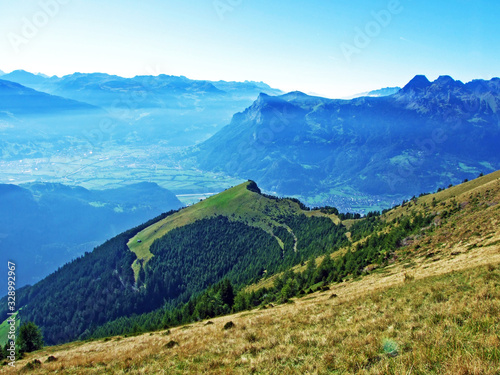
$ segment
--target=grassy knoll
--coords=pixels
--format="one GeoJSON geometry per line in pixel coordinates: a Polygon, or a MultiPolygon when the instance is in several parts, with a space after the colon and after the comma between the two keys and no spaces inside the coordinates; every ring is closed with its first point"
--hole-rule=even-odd
{"type": "MultiPolygon", "coordinates": [[[[274,236],[273,230],[277,227],[284,227],[290,232],[290,228],[278,222],[277,217],[304,213],[310,216],[327,216],[337,223],[339,219],[334,215],[325,215],[318,211],[311,212],[302,210],[297,203],[289,200],[273,200],[248,190],[247,187],[249,182],[247,182],[210,197],[194,205],[188,207],[154,224],[140,232],[128,242],[129,249],[135,253],[138,258],[147,262],[153,256],[149,250],[155,239],[162,237],[173,229],[194,223],[195,221],[220,215],[224,216],[231,220],[244,222],[248,225],[259,228],[274,236]]],[[[137,261],[133,266],[136,276],[141,268],[137,261]]],[[[283,241],[276,237],[279,244],[283,247],[283,241]]]]}

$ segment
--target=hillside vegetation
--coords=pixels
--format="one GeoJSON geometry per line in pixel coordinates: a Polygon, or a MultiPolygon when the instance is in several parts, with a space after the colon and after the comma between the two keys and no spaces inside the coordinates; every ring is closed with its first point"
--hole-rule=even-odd
{"type": "MultiPolygon", "coordinates": [[[[425,195],[411,200],[386,212],[378,218],[374,217],[357,220],[344,220],[342,224],[357,234],[347,233],[352,242],[349,248],[364,247],[371,238],[385,234],[400,227],[400,222],[413,222],[413,217],[420,216],[432,220],[432,224],[426,227],[421,228],[416,232],[403,238],[401,242],[396,244],[391,248],[385,247],[386,254],[391,254],[391,262],[404,259],[409,263],[408,267],[414,267],[419,258],[436,262],[440,259],[438,254],[445,254],[448,260],[462,253],[464,248],[481,248],[485,246],[497,245],[500,222],[500,216],[498,203],[500,199],[500,171],[492,173],[433,194],[425,195]]],[[[280,273],[250,286],[246,289],[253,291],[271,287],[280,273]]],[[[335,259],[345,256],[348,252],[348,248],[343,248],[330,255],[335,259]]],[[[307,268],[303,265],[297,265],[293,270],[301,272],[307,268]]],[[[378,264],[368,265],[367,269],[375,269],[378,264]]],[[[320,264],[324,257],[319,257],[315,263],[320,264]]]]}
{"type": "Polygon", "coordinates": [[[303,211],[299,202],[287,199],[271,199],[261,194],[255,183],[250,181],[231,188],[224,192],[208,198],[163,219],[146,228],[132,237],[128,243],[129,248],[138,258],[133,267],[137,278],[140,267],[139,263],[147,263],[153,255],[150,250],[154,241],[164,236],[174,229],[188,225],[202,219],[220,216],[224,216],[233,222],[237,221],[242,222],[246,225],[261,229],[276,239],[282,249],[284,249],[284,238],[280,238],[275,232],[285,229],[287,233],[292,233],[291,228],[281,219],[288,217],[305,213],[309,217],[329,217],[334,223],[340,224],[336,216],[324,214],[318,211],[314,215],[307,211],[303,211]]]}
{"type": "MultiPolygon", "coordinates": [[[[118,235],[84,256],[62,267],[44,280],[19,292],[17,296],[19,306],[24,308],[20,318],[31,320],[41,327],[47,344],[55,344],[91,337],[103,326],[122,318],[154,312],[161,315],[164,308],[175,308],[202,293],[210,286],[226,279],[238,288],[298,264],[308,258],[333,251],[347,242],[344,226],[334,223],[332,215],[306,216],[299,201],[262,195],[254,182],[247,182],[185,209],[166,213],[138,227],[118,235]]],[[[148,329],[158,324],[140,324],[140,330],[148,329]]],[[[111,330],[124,330],[121,324],[111,330]]],[[[175,319],[169,324],[178,324],[180,319],[175,319]]],[[[0,303],[0,314],[4,312],[1,308],[7,303],[0,303]]],[[[128,329],[136,331],[133,323],[128,329]]]]}
{"type": "MultiPolygon", "coordinates": [[[[379,217],[375,215],[350,223],[351,245],[343,240],[323,251],[326,256],[311,259],[273,277],[266,276],[252,287],[236,291],[234,299],[227,298],[228,284],[209,289],[178,310],[164,310],[161,315],[169,330],[157,326],[153,332],[141,334],[140,326],[134,335],[126,334],[89,341],[82,341],[44,349],[28,355],[17,364],[20,368],[37,359],[42,362],[33,373],[55,372],[86,374],[109,373],[211,373],[240,374],[257,373],[322,374],[331,373],[402,374],[497,374],[500,367],[500,204],[500,171],[437,193],[413,199],[379,217]],[[200,314],[202,307],[223,296],[234,311],[251,309],[219,318],[200,314]],[[57,362],[45,363],[50,354],[57,358],[57,362]]],[[[108,332],[128,324],[138,324],[139,318],[108,326],[108,332]]],[[[150,262],[161,260],[158,254],[150,262]]],[[[228,220],[218,217],[210,220],[228,220]]],[[[160,246],[162,239],[152,247],[160,246]]]]}

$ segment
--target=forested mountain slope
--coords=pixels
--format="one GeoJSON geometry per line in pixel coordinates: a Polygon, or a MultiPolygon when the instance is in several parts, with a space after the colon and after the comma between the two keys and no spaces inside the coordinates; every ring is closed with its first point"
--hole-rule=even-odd
{"type": "Polygon", "coordinates": [[[236,287],[243,286],[264,276],[291,267],[309,257],[332,251],[346,242],[345,229],[332,215],[319,212],[312,215],[308,210],[303,211],[300,202],[261,195],[255,183],[247,182],[185,209],[169,212],[147,223],[113,238],[90,253],[66,265],[34,286],[18,291],[18,306],[23,307],[21,319],[32,320],[42,328],[47,343],[57,343],[84,337],[101,325],[120,317],[149,312],[168,303],[172,305],[185,301],[226,277],[236,287]],[[147,246],[141,249],[134,248],[131,244],[147,246]],[[144,242],[138,243],[138,238],[143,238],[144,242]]]}

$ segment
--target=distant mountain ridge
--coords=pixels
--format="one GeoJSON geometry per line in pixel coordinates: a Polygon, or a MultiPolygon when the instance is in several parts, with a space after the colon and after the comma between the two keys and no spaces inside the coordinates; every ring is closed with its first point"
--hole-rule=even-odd
{"type": "Polygon", "coordinates": [[[181,208],[182,204],[173,193],[154,184],[144,182],[116,189],[102,190],[88,190],[84,188],[51,183],[34,183],[21,186],[0,184],[0,261],[7,261],[7,255],[12,260],[24,264],[18,274],[17,285],[33,284],[67,262],[89,251],[109,238],[123,231],[165,211],[181,208]],[[13,248],[19,251],[12,252],[13,248]]]}
{"type": "Polygon", "coordinates": [[[360,97],[381,97],[393,95],[401,90],[401,87],[385,87],[387,88],[383,88],[353,95],[352,96],[343,98],[349,100],[354,99],[360,97]]]}
{"type": "Polygon", "coordinates": [[[18,160],[29,158],[53,157],[62,150],[81,156],[84,152],[73,151],[81,147],[89,151],[89,137],[84,134],[90,134],[103,127],[103,124],[114,124],[116,138],[124,137],[125,130],[123,121],[111,117],[107,111],[99,107],[79,101],[45,93],[36,90],[11,81],[0,79],[0,158],[5,161],[18,160]]]}
{"type": "Polygon", "coordinates": [[[497,150],[500,139],[500,81],[497,77],[489,81],[477,80],[464,84],[445,75],[430,83],[424,76],[417,76],[394,95],[383,97],[362,97],[348,101],[311,97],[302,93],[291,93],[275,97],[263,94],[246,110],[234,116],[231,123],[197,148],[194,155],[200,168],[258,180],[264,189],[281,194],[308,197],[319,196],[320,201],[348,210],[356,208],[356,199],[363,199],[365,206],[370,202],[398,200],[422,192],[429,191],[500,168],[500,156],[497,150]]]}
{"type": "Polygon", "coordinates": [[[153,140],[176,147],[190,145],[207,139],[228,122],[233,114],[243,109],[252,103],[261,91],[272,95],[283,94],[280,90],[274,89],[262,82],[236,82],[197,80],[192,80],[182,76],[171,76],[162,74],[157,76],[139,76],[127,78],[101,73],[75,73],[61,77],[37,75],[22,70],[18,70],[2,76],[2,79],[15,82],[38,91],[90,104],[102,108],[107,111],[113,123],[119,122],[113,131],[115,141],[149,143],[153,140]]]}
{"type": "Polygon", "coordinates": [[[280,90],[274,89],[262,82],[244,81],[246,82],[224,81],[192,80],[182,76],[174,76],[162,74],[155,76],[136,76],[132,78],[128,78],[102,73],[76,73],[59,77],[55,76],[49,77],[40,74],[36,75],[22,70],[17,70],[4,75],[3,79],[13,81],[40,91],[57,94],[69,98],[105,107],[114,106],[111,99],[115,100],[117,91],[142,92],[147,91],[170,96],[190,94],[215,94],[226,95],[231,92],[238,92],[238,95],[249,95],[256,96],[262,91],[272,95],[282,94],[280,90]],[[89,94],[96,92],[97,89],[105,99],[108,94],[108,99],[103,102],[102,98],[93,97],[89,94]]]}
{"type": "Polygon", "coordinates": [[[65,113],[77,111],[97,111],[99,108],[90,104],[40,92],[17,83],[2,79],[0,79],[0,111],[10,113],[14,115],[30,115],[28,116],[43,114],[43,115],[63,112],[65,113]]]}

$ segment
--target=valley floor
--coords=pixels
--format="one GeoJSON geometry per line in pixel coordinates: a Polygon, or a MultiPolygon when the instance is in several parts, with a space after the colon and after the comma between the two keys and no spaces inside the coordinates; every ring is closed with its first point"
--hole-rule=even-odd
{"type": "Polygon", "coordinates": [[[471,248],[457,244],[445,252],[413,259],[412,263],[398,262],[364,277],[331,286],[331,290],[295,299],[290,303],[213,319],[182,327],[130,337],[116,337],[51,347],[29,354],[18,362],[15,370],[4,366],[0,371],[9,374],[21,370],[26,373],[97,374],[298,374],[500,374],[500,232],[480,246],[471,248]],[[224,330],[224,325],[231,320],[235,326],[224,330]],[[58,358],[53,362],[47,362],[49,355],[58,358]],[[36,358],[41,364],[31,365],[36,358]]]}

